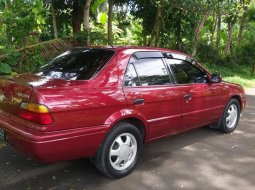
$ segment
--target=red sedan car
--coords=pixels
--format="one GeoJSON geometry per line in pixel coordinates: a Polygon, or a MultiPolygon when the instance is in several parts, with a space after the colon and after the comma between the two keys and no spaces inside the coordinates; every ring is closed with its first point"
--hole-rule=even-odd
{"type": "Polygon", "coordinates": [[[235,130],[239,120],[240,112],[244,109],[246,102],[244,91],[242,87],[231,83],[223,82],[219,74],[211,74],[192,58],[180,52],[165,49],[153,48],[121,47],[112,47],[110,48],[75,48],[60,55],[34,73],[28,73],[10,77],[2,77],[0,81],[0,138],[24,153],[42,162],[50,162],[87,157],[93,158],[97,168],[107,176],[117,178],[128,174],[136,167],[144,143],[166,136],[171,135],[195,128],[204,126],[213,125],[224,133],[229,133],[235,130]]]}

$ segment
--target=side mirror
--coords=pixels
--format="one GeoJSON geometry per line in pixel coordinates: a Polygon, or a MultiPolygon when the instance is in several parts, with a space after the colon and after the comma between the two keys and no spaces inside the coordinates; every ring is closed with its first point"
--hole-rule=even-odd
{"type": "Polygon", "coordinates": [[[208,78],[206,77],[197,77],[194,79],[194,83],[207,83],[208,82],[208,78]]]}
{"type": "Polygon", "coordinates": [[[222,78],[220,74],[212,74],[211,77],[210,81],[212,82],[210,83],[220,83],[222,80],[222,78]]]}

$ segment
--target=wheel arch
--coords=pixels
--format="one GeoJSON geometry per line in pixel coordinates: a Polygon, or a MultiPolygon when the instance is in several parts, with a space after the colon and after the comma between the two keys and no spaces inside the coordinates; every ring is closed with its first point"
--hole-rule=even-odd
{"type": "Polygon", "coordinates": [[[233,95],[232,94],[231,99],[235,99],[239,102],[240,108],[241,110],[242,108],[242,104],[241,97],[238,95],[233,95]]]}
{"type": "Polygon", "coordinates": [[[148,134],[147,129],[144,124],[140,119],[133,117],[129,117],[124,119],[123,119],[118,122],[117,124],[123,122],[131,124],[138,128],[142,135],[143,139],[144,143],[145,142],[147,135],[148,134]]]}
{"type": "Polygon", "coordinates": [[[106,125],[109,125],[109,128],[106,133],[105,136],[97,150],[96,156],[92,157],[92,161],[93,161],[97,162],[99,159],[99,157],[101,150],[102,143],[106,140],[105,139],[112,129],[120,123],[125,122],[133,125],[138,128],[141,133],[143,138],[143,142],[146,142],[149,136],[149,130],[147,124],[146,126],[146,121],[143,117],[139,115],[135,115],[128,109],[126,110],[122,110],[119,112],[117,112],[108,118],[105,122],[106,125]],[[130,113],[125,115],[124,113],[130,113]]]}
{"type": "Polygon", "coordinates": [[[125,122],[133,125],[138,128],[141,133],[143,137],[143,141],[145,142],[148,137],[148,125],[145,118],[140,114],[133,111],[129,109],[125,109],[115,113],[108,118],[105,122],[106,125],[109,125],[109,129],[107,133],[109,133],[113,127],[122,122],[125,122]]]}

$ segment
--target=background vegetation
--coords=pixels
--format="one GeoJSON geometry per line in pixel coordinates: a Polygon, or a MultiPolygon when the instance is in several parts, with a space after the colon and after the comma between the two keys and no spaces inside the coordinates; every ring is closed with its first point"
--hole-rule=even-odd
{"type": "Polygon", "coordinates": [[[14,0],[0,0],[0,74],[7,74],[31,71],[44,64],[55,55],[75,46],[100,45],[131,45],[164,47],[183,51],[195,57],[212,71],[221,73],[226,80],[236,82],[246,86],[255,86],[255,2],[251,0],[14,0]]]}

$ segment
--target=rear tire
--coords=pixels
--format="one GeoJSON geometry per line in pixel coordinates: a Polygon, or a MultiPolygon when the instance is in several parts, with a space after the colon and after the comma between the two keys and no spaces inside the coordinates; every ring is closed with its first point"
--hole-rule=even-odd
{"type": "Polygon", "coordinates": [[[120,178],[125,176],[132,172],[136,166],[139,160],[140,155],[143,145],[143,139],[141,134],[138,128],[137,128],[131,124],[122,122],[116,125],[109,133],[106,137],[99,151],[98,151],[96,160],[95,164],[98,170],[108,177],[113,178],[120,178]]]}
{"type": "Polygon", "coordinates": [[[235,99],[231,99],[228,103],[224,110],[224,111],[219,123],[219,130],[224,133],[229,133],[233,132],[236,128],[238,124],[240,116],[240,105],[239,101],[235,99]]]}

